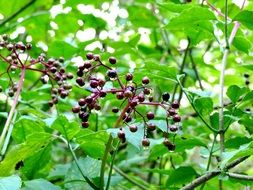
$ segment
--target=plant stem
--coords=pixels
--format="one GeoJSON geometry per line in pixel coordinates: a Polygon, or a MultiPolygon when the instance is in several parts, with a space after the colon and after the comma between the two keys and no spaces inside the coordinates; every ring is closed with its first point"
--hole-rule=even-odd
{"type": "Polygon", "coordinates": [[[203,117],[197,110],[192,100],[185,90],[184,89],[184,88],[181,83],[179,79],[177,79],[179,85],[186,96],[192,107],[202,121],[209,129],[215,133],[219,132],[218,131],[207,123],[203,117]]]}
{"type": "MultiPolygon", "coordinates": [[[[206,182],[220,174],[223,171],[219,170],[214,171],[210,172],[209,172],[197,178],[190,183],[185,186],[182,188],[180,189],[183,190],[192,190],[202,184],[206,182]]],[[[236,166],[248,158],[249,158],[249,156],[245,156],[245,157],[240,158],[236,160],[224,167],[224,170],[227,170],[232,168],[236,166]]]]}
{"type": "Polygon", "coordinates": [[[253,181],[253,176],[249,176],[240,174],[227,172],[226,174],[230,177],[232,178],[244,180],[251,181],[253,181]]]}
{"type": "Polygon", "coordinates": [[[18,15],[29,7],[34,3],[37,1],[35,0],[31,0],[31,1],[27,3],[27,4],[22,7],[17,11],[7,18],[2,22],[0,23],[0,27],[4,25],[8,22],[13,19],[18,15]]]}
{"type": "Polygon", "coordinates": [[[104,179],[105,167],[107,159],[107,157],[109,153],[113,139],[111,135],[110,134],[108,141],[106,145],[105,152],[102,160],[100,172],[100,188],[98,189],[103,190],[104,188],[104,179]]]}
{"type": "Polygon", "coordinates": [[[11,122],[17,105],[18,104],[18,100],[23,86],[25,75],[26,68],[22,68],[19,82],[18,83],[18,87],[14,97],[13,103],[7,119],[2,132],[1,134],[0,141],[0,149],[2,150],[3,143],[7,132],[9,128],[11,122]]]}
{"type": "Polygon", "coordinates": [[[110,170],[109,171],[107,183],[106,188],[106,190],[109,190],[111,177],[112,173],[112,171],[114,163],[115,158],[118,151],[119,145],[120,145],[120,141],[118,141],[113,154],[110,166],[110,170]]]}
{"type": "Polygon", "coordinates": [[[139,183],[138,183],[132,179],[126,174],[121,170],[115,166],[112,168],[119,174],[131,183],[135,185],[137,187],[138,187],[143,190],[147,190],[149,188],[147,188],[139,183]]]}

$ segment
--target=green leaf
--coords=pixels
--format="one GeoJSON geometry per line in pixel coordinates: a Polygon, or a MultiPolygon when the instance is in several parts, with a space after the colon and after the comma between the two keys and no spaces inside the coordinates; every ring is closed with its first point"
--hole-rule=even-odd
{"type": "Polygon", "coordinates": [[[16,175],[11,175],[13,176],[5,177],[0,178],[0,189],[3,190],[20,190],[22,183],[20,177],[16,175]]]}
{"type": "Polygon", "coordinates": [[[252,23],[253,17],[253,11],[243,10],[245,11],[242,11],[236,15],[233,19],[234,21],[238,21],[244,25],[248,28],[252,30],[253,30],[253,21],[252,23]]]}
{"type": "Polygon", "coordinates": [[[78,49],[70,44],[66,42],[62,41],[56,41],[52,42],[48,51],[48,55],[54,57],[58,58],[59,57],[64,57],[65,59],[69,59],[73,57],[77,51],[78,49]]]}
{"type": "Polygon", "coordinates": [[[41,121],[36,117],[27,116],[23,116],[19,118],[15,124],[14,127],[12,134],[12,136],[16,143],[21,143],[25,141],[28,135],[39,132],[44,132],[44,129],[45,123],[41,121]]]}
{"type": "Polygon", "coordinates": [[[184,27],[182,28],[189,27],[193,27],[193,24],[197,24],[203,21],[215,20],[216,18],[212,11],[211,12],[208,8],[204,8],[200,6],[195,6],[197,7],[192,7],[187,9],[183,11],[177,16],[171,19],[169,23],[166,27],[172,29],[179,28],[184,27]],[[192,14],[193,13],[195,14],[192,14]]]}
{"type": "Polygon", "coordinates": [[[176,138],[175,145],[176,143],[176,147],[175,151],[178,152],[182,152],[186,150],[187,149],[191,149],[197,146],[201,146],[206,147],[206,144],[203,142],[204,141],[197,138],[186,139],[176,138]]]}
{"type": "Polygon", "coordinates": [[[184,184],[191,181],[193,179],[197,176],[197,172],[191,167],[180,167],[176,169],[172,172],[171,173],[168,179],[166,184],[168,187],[174,185],[179,185],[184,184]]]}
{"type": "Polygon", "coordinates": [[[37,152],[45,148],[47,145],[52,139],[52,138],[51,134],[45,133],[33,133],[27,137],[25,142],[21,144],[13,146],[12,147],[7,153],[5,158],[0,164],[0,168],[1,168],[0,172],[0,176],[7,176],[11,174],[14,171],[16,164],[35,154],[37,152]]]}
{"type": "Polygon", "coordinates": [[[253,118],[248,115],[244,115],[238,122],[239,124],[244,125],[244,126],[248,132],[249,134],[253,134],[253,118]]]}
{"type": "Polygon", "coordinates": [[[241,88],[236,85],[233,85],[229,87],[227,91],[227,95],[233,103],[235,103],[239,100],[241,95],[245,93],[246,89],[245,88],[241,88]]]}
{"type": "Polygon", "coordinates": [[[241,37],[237,36],[239,37],[235,37],[232,44],[239,50],[248,54],[251,47],[251,42],[247,39],[245,37],[239,36],[241,37]]]}
{"type": "Polygon", "coordinates": [[[253,155],[253,142],[249,142],[251,143],[245,144],[241,146],[236,150],[228,152],[224,152],[222,156],[223,158],[223,160],[221,164],[222,169],[227,163],[232,162],[232,161],[242,157],[247,156],[253,155]]]}
{"type": "Polygon", "coordinates": [[[192,8],[194,6],[190,4],[178,4],[170,2],[165,2],[167,3],[161,3],[157,5],[162,9],[163,9],[167,11],[175,12],[176,13],[180,13],[186,9],[192,8]]]}
{"type": "Polygon", "coordinates": [[[21,189],[23,190],[46,190],[44,189],[51,190],[61,190],[61,188],[44,179],[37,179],[29,181],[24,181],[24,188],[21,189]]]}
{"type": "MultiPolygon", "coordinates": [[[[72,162],[71,166],[68,171],[65,178],[65,187],[68,189],[80,189],[80,186],[82,187],[81,189],[89,189],[89,187],[84,187],[85,183],[83,180],[83,177],[80,172],[75,162],[72,162]],[[84,182],[78,182],[78,180],[82,181],[84,182]]],[[[88,157],[84,158],[80,158],[78,161],[80,168],[85,176],[91,179],[92,178],[94,178],[99,177],[100,171],[101,161],[88,157]]]]}
{"type": "Polygon", "coordinates": [[[198,98],[194,100],[194,104],[197,110],[201,115],[205,116],[210,114],[213,110],[213,103],[211,98],[207,97],[202,97],[198,98]]]}
{"type": "Polygon", "coordinates": [[[80,124],[79,124],[75,122],[69,122],[67,118],[63,115],[59,115],[53,123],[51,127],[53,129],[55,129],[59,131],[63,136],[69,140],[71,140],[80,130],[80,124]]]}

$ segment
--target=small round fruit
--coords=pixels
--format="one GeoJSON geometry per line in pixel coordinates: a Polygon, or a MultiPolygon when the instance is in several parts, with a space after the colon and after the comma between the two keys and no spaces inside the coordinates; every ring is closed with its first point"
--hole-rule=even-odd
{"type": "Polygon", "coordinates": [[[245,78],[249,78],[251,76],[249,74],[245,73],[244,76],[245,78]]]}
{"type": "Polygon", "coordinates": [[[133,75],[131,73],[127,73],[125,77],[126,81],[131,81],[133,79],[133,75]]]}
{"type": "Polygon", "coordinates": [[[79,99],[78,103],[80,106],[84,106],[86,103],[85,99],[84,98],[80,98],[82,99],[79,99]]]}
{"type": "Polygon", "coordinates": [[[118,138],[121,139],[125,139],[125,132],[121,129],[120,129],[117,134],[118,138]]]}
{"type": "Polygon", "coordinates": [[[165,102],[169,101],[170,95],[168,92],[166,92],[162,94],[162,97],[163,101],[167,101],[165,102]]]}
{"type": "Polygon", "coordinates": [[[156,125],[152,123],[151,123],[147,125],[148,129],[148,130],[153,131],[156,129],[156,125]]]}
{"type": "Polygon", "coordinates": [[[124,98],[124,96],[123,92],[117,92],[116,96],[118,100],[119,99],[120,100],[124,98]]]}
{"type": "Polygon", "coordinates": [[[89,96],[85,98],[85,102],[88,104],[91,104],[93,102],[93,98],[89,96]]]}
{"type": "Polygon", "coordinates": [[[109,61],[111,64],[116,64],[117,61],[115,57],[111,57],[110,56],[109,61]]]}
{"type": "Polygon", "coordinates": [[[178,129],[179,128],[175,125],[170,125],[172,126],[169,126],[170,131],[172,132],[176,132],[178,129]]]}
{"type": "Polygon", "coordinates": [[[138,96],[139,103],[140,102],[144,102],[145,101],[145,97],[143,93],[140,93],[138,96]]]}
{"type": "Polygon", "coordinates": [[[143,138],[145,139],[142,139],[142,146],[146,147],[150,146],[150,142],[147,138],[143,138]]]}
{"type": "Polygon", "coordinates": [[[92,60],[94,55],[92,54],[94,53],[89,52],[86,54],[86,58],[89,60],[92,60]]]}
{"type": "Polygon", "coordinates": [[[131,125],[130,127],[129,125],[129,130],[134,133],[138,130],[137,126],[135,125],[131,125]]]}
{"type": "Polygon", "coordinates": [[[152,120],[150,119],[154,119],[154,113],[150,111],[149,113],[148,111],[147,115],[146,113],[147,119],[152,120]]]}
{"type": "Polygon", "coordinates": [[[83,122],[82,123],[82,127],[84,128],[88,128],[89,124],[89,122],[87,121],[83,122]]]}
{"type": "Polygon", "coordinates": [[[249,85],[250,83],[249,79],[248,81],[247,79],[245,82],[245,85],[249,85]]]}
{"type": "Polygon", "coordinates": [[[151,93],[150,89],[146,88],[145,87],[143,91],[145,95],[149,95],[151,93]]]}
{"type": "Polygon", "coordinates": [[[146,85],[147,83],[148,85],[150,81],[149,78],[146,76],[142,78],[142,83],[146,85]]]}
{"type": "Polygon", "coordinates": [[[85,85],[84,79],[80,77],[79,76],[76,80],[76,82],[80,87],[81,85],[81,87],[85,85]]]}
{"type": "Polygon", "coordinates": [[[115,70],[108,70],[107,75],[108,77],[113,79],[117,77],[117,71],[115,70]]]}
{"type": "Polygon", "coordinates": [[[72,112],[75,113],[79,113],[80,111],[80,107],[78,106],[76,106],[72,108],[72,112]]]}
{"type": "Polygon", "coordinates": [[[168,116],[172,116],[176,114],[176,110],[173,108],[169,108],[168,111],[168,116]]]}
{"type": "Polygon", "coordinates": [[[93,60],[96,61],[100,61],[100,55],[96,54],[94,55],[93,56],[93,60]]]}
{"type": "Polygon", "coordinates": [[[48,105],[51,107],[53,107],[54,103],[51,99],[49,102],[48,100],[48,105]]]}
{"type": "Polygon", "coordinates": [[[95,88],[98,87],[98,81],[94,80],[91,80],[90,82],[90,86],[91,88],[95,88]]]}
{"type": "Polygon", "coordinates": [[[171,105],[172,108],[177,109],[179,108],[179,104],[178,101],[174,101],[171,105]]]}
{"type": "Polygon", "coordinates": [[[112,110],[113,113],[118,113],[119,112],[119,108],[117,107],[113,107],[112,110]]]}
{"type": "Polygon", "coordinates": [[[167,139],[164,139],[163,143],[166,147],[171,146],[172,142],[166,138],[167,139]]]}
{"type": "Polygon", "coordinates": [[[125,90],[124,93],[124,97],[128,98],[132,96],[133,95],[132,91],[128,90],[125,90]]]}
{"type": "Polygon", "coordinates": [[[177,114],[173,116],[173,121],[176,122],[180,122],[181,121],[181,117],[177,114]]]}

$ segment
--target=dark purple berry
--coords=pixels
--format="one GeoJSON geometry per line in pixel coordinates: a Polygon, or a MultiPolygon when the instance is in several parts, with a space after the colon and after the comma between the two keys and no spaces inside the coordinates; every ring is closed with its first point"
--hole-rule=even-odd
{"type": "Polygon", "coordinates": [[[147,126],[150,131],[154,131],[156,129],[156,125],[152,123],[148,124],[147,126]]]}
{"type": "Polygon", "coordinates": [[[133,79],[133,75],[131,73],[127,73],[125,77],[126,81],[131,81],[133,79]]]}
{"type": "Polygon", "coordinates": [[[86,58],[89,60],[92,60],[94,56],[93,57],[93,53],[90,52],[86,54],[86,58]]]}
{"type": "Polygon", "coordinates": [[[82,123],[82,127],[84,128],[88,128],[89,126],[89,122],[85,121],[83,122],[82,123]]]}
{"type": "Polygon", "coordinates": [[[76,106],[72,108],[72,112],[75,113],[79,113],[80,111],[80,107],[78,106],[76,106]]]}
{"type": "Polygon", "coordinates": [[[178,129],[179,128],[175,125],[171,125],[169,128],[171,132],[176,132],[178,129]]]}
{"type": "Polygon", "coordinates": [[[165,102],[169,101],[170,95],[168,92],[166,92],[162,94],[162,97],[163,101],[167,101],[165,102]]]}
{"type": "Polygon", "coordinates": [[[119,108],[115,107],[113,107],[112,110],[113,113],[118,113],[119,112],[119,108]]]}
{"type": "Polygon", "coordinates": [[[154,113],[150,111],[150,113],[149,111],[146,115],[149,120],[154,119],[154,113]]]}
{"type": "Polygon", "coordinates": [[[84,86],[85,84],[84,80],[82,79],[84,78],[79,77],[76,79],[76,83],[80,86],[84,86]]]}
{"type": "Polygon", "coordinates": [[[168,116],[172,116],[176,114],[176,110],[173,108],[169,108],[168,112],[168,116]]]}
{"type": "Polygon", "coordinates": [[[88,104],[91,104],[93,102],[93,98],[89,96],[85,98],[85,102],[88,104]]]}
{"type": "Polygon", "coordinates": [[[73,74],[71,73],[67,73],[67,78],[69,79],[73,79],[73,74]]]}
{"type": "Polygon", "coordinates": [[[135,133],[138,129],[136,125],[131,125],[130,127],[129,125],[129,130],[134,133],[134,131],[135,133]]]}
{"type": "Polygon", "coordinates": [[[128,90],[125,90],[124,93],[124,97],[128,98],[132,96],[133,95],[132,91],[128,90]]]}
{"type": "Polygon", "coordinates": [[[140,93],[138,96],[139,103],[140,102],[144,102],[145,101],[145,97],[143,93],[140,93]]]}
{"type": "Polygon", "coordinates": [[[251,76],[249,74],[245,73],[244,76],[245,78],[249,78],[251,76]]]}
{"type": "Polygon", "coordinates": [[[125,139],[125,132],[121,129],[120,129],[117,134],[118,138],[121,139],[125,139]]]}
{"type": "Polygon", "coordinates": [[[146,76],[142,78],[142,83],[146,85],[147,83],[148,85],[150,81],[149,78],[146,76]]]}
{"type": "Polygon", "coordinates": [[[80,106],[84,106],[86,103],[85,99],[81,98],[82,99],[79,99],[78,103],[80,106]]]}
{"type": "Polygon", "coordinates": [[[117,77],[117,71],[115,70],[108,70],[107,75],[108,77],[113,79],[117,77]]]}
{"type": "Polygon", "coordinates": [[[117,92],[116,96],[118,100],[119,99],[120,100],[124,98],[124,96],[123,92],[117,92]]]}
{"type": "Polygon", "coordinates": [[[95,88],[98,87],[98,81],[94,80],[91,80],[90,82],[90,86],[91,88],[95,88]]]}
{"type": "Polygon", "coordinates": [[[173,121],[176,122],[180,122],[181,121],[181,117],[177,114],[173,116],[173,121]]]}
{"type": "Polygon", "coordinates": [[[145,87],[143,91],[145,95],[149,95],[150,93],[150,89],[146,88],[145,87]]]}
{"type": "Polygon", "coordinates": [[[116,64],[117,61],[115,57],[111,57],[110,56],[109,61],[111,64],[116,64]]]}
{"type": "Polygon", "coordinates": [[[179,108],[179,104],[178,101],[174,101],[171,105],[172,108],[177,109],[179,108]]]}
{"type": "Polygon", "coordinates": [[[142,139],[142,146],[146,147],[150,146],[150,142],[147,138],[143,138],[145,139],[142,139]]]}
{"type": "Polygon", "coordinates": [[[78,77],[82,77],[84,74],[83,70],[78,69],[76,74],[77,74],[78,77]]]}
{"type": "Polygon", "coordinates": [[[85,69],[89,69],[92,65],[91,65],[90,61],[85,61],[87,62],[84,62],[83,66],[85,69]]]}

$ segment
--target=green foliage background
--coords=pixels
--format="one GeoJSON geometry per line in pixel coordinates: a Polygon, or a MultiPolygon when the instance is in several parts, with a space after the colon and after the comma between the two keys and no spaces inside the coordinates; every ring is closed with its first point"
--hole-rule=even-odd
{"type": "MultiPolygon", "coordinates": [[[[118,59],[117,68],[122,78],[127,71],[134,72],[134,78],[138,80],[147,75],[152,81],[154,99],[160,102],[162,93],[167,91],[172,94],[177,82],[177,74],[185,73],[184,89],[191,98],[196,109],[213,128],[218,130],[218,89],[220,70],[224,44],[224,18],[216,14],[206,5],[201,6],[200,1],[194,0],[190,3],[185,3],[178,0],[132,0],[128,1],[74,0],[59,1],[55,0],[42,0],[32,1],[29,6],[18,14],[14,14],[29,3],[29,0],[0,0],[0,34],[7,33],[13,41],[31,42],[34,47],[30,54],[36,57],[43,51],[50,57],[62,56],[66,59],[65,66],[71,72],[76,73],[76,63],[81,63],[88,51],[100,54],[103,61],[112,55],[118,59]],[[201,90],[194,66],[196,67],[204,89],[201,90]],[[185,58],[185,68],[180,67],[184,59],[187,43],[189,51],[185,58]]],[[[82,129],[78,119],[71,112],[71,108],[75,105],[77,100],[88,93],[76,86],[73,79],[73,89],[69,98],[58,103],[57,109],[48,107],[47,103],[50,98],[50,86],[39,84],[29,90],[34,81],[40,78],[39,74],[28,71],[18,108],[10,145],[5,158],[0,165],[0,190],[33,190],[46,189],[50,190],[67,189],[75,190],[90,189],[78,170],[67,146],[54,134],[59,134],[70,141],[75,150],[80,165],[85,175],[97,184],[99,183],[101,159],[105,149],[109,131],[115,134],[117,130],[109,129],[118,117],[109,110],[120,103],[111,96],[104,98],[102,111],[92,114],[89,129],[82,129]],[[22,161],[25,165],[16,171],[15,166],[22,161]]],[[[142,137],[141,133],[132,134],[127,130],[128,145],[117,153],[114,165],[132,180],[146,189],[179,189],[200,175],[205,173],[214,135],[194,113],[195,112],[185,96],[182,97],[180,113],[183,118],[182,129],[175,138],[176,148],[174,152],[168,151],[163,145],[162,131],[166,129],[166,123],[159,120],[166,114],[159,109],[155,109],[158,127],[158,132],[154,133],[150,149],[144,150],[140,144],[142,137]]],[[[225,102],[232,102],[225,108],[225,126],[227,127],[225,145],[226,149],[221,167],[239,157],[253,154],[252,134],[253,130],[252,104],[253,98],[252,85],[245,86],[244,72],[252,75],[253,67],[253,51],[252,47],[253,35],[253,0],[248,1],[242,12],[236,4],[229,0],[228,15],[233,21],[239,21],[241,25],[230,48],[225,79],[225,102]]],[[[110,189],[140,189],[115,170],[112,174],[110,189]]],[[[243,189],[247,186],[253,186],[252,182],[233,179],[221,174],[225,190],[243,189]]],[[[5,110],[6,97],[3,92],[0,97],[0,130],[4,123],[12,101],[9,101],[5,110]]],[[[239,173],[253,175],[252,158],[233,169],[239,173]]],[[[219,143],[215,141],[211,161],[210,170],[218,168],[219,143]]],[[[218,189],[218,177],[207,182],[204,189],[208,190],[218,189]]],[[[210,3],[224,12],[224,1],[209,0],[210,3]]],[[[0,85],[7,91],[9,77],[0,77],[0,85]]],[[[229,20],[228,33],[230,34],[234,24],[229,20]]],[[[0,61],[1,73],[6,69],[4,64],[0,61]]],[[[179,97],[181,88],[178,88],[175,97],[179,97]]],[[[12,77],[18,79],[19,75],[11,73],[12,77]]],[[[143,106],[143,112],[149,109],[143,106]]]]}

